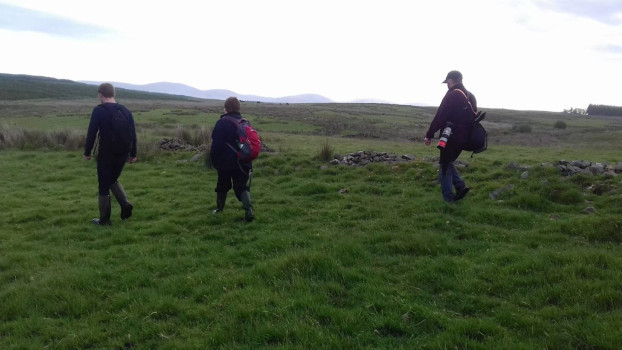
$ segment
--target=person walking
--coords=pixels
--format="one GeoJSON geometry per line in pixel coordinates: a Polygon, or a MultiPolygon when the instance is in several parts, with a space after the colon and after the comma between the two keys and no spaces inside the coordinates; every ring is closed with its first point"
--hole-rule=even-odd
{"type": "Polygon", "coordinates": [[[212,141],[210,152],[210,160],[213,167],[217,170],[218,178],[215,190],[216,194],[216,208],[212,213],[219,213],[223,211],[225,206],[228,191],[232,188],[236,197],[242,204],[245,214],[245,221],[250,222],[254,220],[253,206],[251,200],[250,189],[247,183],[252,172],[252,163],[241,163],[238,159],[237,151],[235,147],[237,143],[236,138],[237,123],[242,119],[240,101],[235,97],[230,97],[225,100],[224,109],[225,114],[221,115],[220,119],[216,122],[211,135],[212,141]]]}
{"type": "Polygon", "coordinates": [[[468,139],[469,131],[473,125],[477,109],[477,101],[474,95],[466,90],[462,82],[463,78],[461,72],[454,70],[448,73],[443,83],[447,84],[448,89],[424,138],[426,146],[430,145],[435,133],[440,130],[441,136],[438,147],[440,151],[439,168],[439,177],[443,199],[447,202],[454,202],[463,198],[470,190],[456,168],[454,163],[466,145],[468,139]],[[446,127],[451,129],[450,136],[444,141],[446,127]]]}
{"type": "Polygon", "coordinates": [[[114,85],[108,83],[104,83],[98,86],[98,96],[101,103],[93,109],[91,116],[86,138],[84,156],[87,161],[91,160],[91,153],[98,138],[97,168],[99,217],[92,220],[93,224],[104,225],[110,225],[111,207],[110,191],[112,192],[121,208],[121,219],[125,220],[132,215],[133,206],[128,200],[125,190],[118,180],[126,162],[133,163],[137,161],[137,141],[134,120],[131,111],[124,106],[116,102],[114,85]]]}

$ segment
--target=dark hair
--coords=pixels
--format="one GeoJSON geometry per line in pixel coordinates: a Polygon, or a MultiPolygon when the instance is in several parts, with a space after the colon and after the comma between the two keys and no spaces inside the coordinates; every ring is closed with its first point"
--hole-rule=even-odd
{"type": "Polygon", "coordinates": [[[109,83],[102,83],[98,88],[98,93],[100,93],[106,98],[110,98],[115,97],[115,89],[113,85],[109,83]]]}
{"type": "Polygon", "coordinates": [[[235,113],[239,113],[241,108],[240,101],[235,97],[230,97],[226,99],[224,106],[224,108],[227,113],[231,113],[231,112],[235,113]]]}

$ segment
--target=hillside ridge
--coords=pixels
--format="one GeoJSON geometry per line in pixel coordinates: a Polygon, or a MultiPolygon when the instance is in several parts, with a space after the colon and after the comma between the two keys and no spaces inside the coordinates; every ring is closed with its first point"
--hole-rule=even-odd
{"type": "MultiPolygon", "coordinates": [[[[19,74],[14,74],[0,73],[0,100],[16,101],[21,100],[48,99],[57,99],[64,100],[73,99],[92,98],[97,95],[97,88],[92,85],[65,79],[60,79],[48,77],[19,74]]],[[[184,101],[197,100],[193,97],[142,91],[138,91],[121,87],[117,87],[117,95],[127,99],[146,100],[180,100],[184,101]]]]}

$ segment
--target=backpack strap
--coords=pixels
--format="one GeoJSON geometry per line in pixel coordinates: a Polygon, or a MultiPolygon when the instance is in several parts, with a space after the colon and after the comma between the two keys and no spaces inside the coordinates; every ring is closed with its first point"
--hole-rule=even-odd
{"type": "Polygon", "coordinates": [[[473,112],[473,114],[475,114],[477,113],[473,107],[467,95],[464,91],[461,90],[456,88],[455,91],[459,91],[465,98],[468,104],[473,112]]]}
{"type": "MultiPolygon", "coordinates": [[[[243,120],[244,122],[244,118],[240,118],[240,119],[232,117],[232,116],[227,115],[223,117],[225,118],[224,119],[229,121],[231,123],[236,127],[236,131],[235,133],[237,138],[237,129],[239,125],[243,120]]],[[[232,145],[228,142],[224,143],[237,155],[239,155],[239,150],[237,149],[232,145]]],[[[237,162],[238,166],[241,171],[241,172],[246,173],[243,168],[240,162],[239,158],[238,157],[237,162]]],[[[249,189],[250,187],[250,182],[249,184],[249,189]]],[[[252,180],[252,176],[251,174],[251,178],[252,180]]],[[[252,175],[252,170],[251,173],[252,175]]]]}

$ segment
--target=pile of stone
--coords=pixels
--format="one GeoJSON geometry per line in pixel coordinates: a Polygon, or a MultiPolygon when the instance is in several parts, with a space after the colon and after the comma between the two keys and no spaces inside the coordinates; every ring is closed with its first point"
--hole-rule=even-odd
{"type": "Polygon", "coordinates": [[[622,162],[611,164],[605,162],[601,163],[582,160],[577,160],[571,161],[561,160],[556,165],[556,166],[564,176],[568,176],[577,174],[594,175],[600,175],[605,174],[614,176],[622,172],[622,162]]]}
{"type": "MultiPolygon", "coordinates": [[[[560,170],[561,174],[564,176],[569,176],[577,174],[592,175],[610,175],[615,176],[620,173],[622,173],[622,162],[611,164],[604,162],[601,163],[582,160],[578,160],[570,161],[562,160],[555,163],[542,163],[541,166],[546,167],[555,167],[560,170]]],[[[524,176],[532,167],[529,165],[523,165],[516,162],[512,162],[507,165],[507,169],[523,171],[524,176]]]]}
{"type": "Polygon", "coordinates": [[[415,157],[411,155],[406,155],[398,156],[398,155],[386,152],[364,151],[358,151],[358,152],[347,154],[344,156],[336,155],[334,159],[329,164],[334,165],[363,166],[370,163],[394,163],[411,161],[415,159],[415,157]]]}
{"type": "Polygon", "coordinates": [[[165,138],[160,141],[159,146],[162,150],[179,151],[198,151],[202,152],[208,150],[208,145],[204,144],[197,146],[192,145],[186,141],[178,138],[169,139],[165,138]]]}
{"type": "MultiPolygon", "coordinates": [[[[164,138],[159,143],[159,148],[164,150],[175,151],[185,151],[204,152],[210,149],[210,144],[202,144],[198,146],[193,145],[184,140],[178,138],[174,138],[170,139],[164,138]]],[[[262,142],[260,152],[274,153],[275,151],[268,146],[262,142]]]]}

